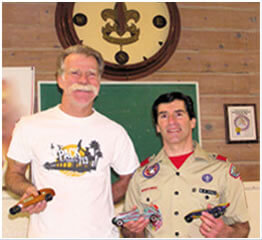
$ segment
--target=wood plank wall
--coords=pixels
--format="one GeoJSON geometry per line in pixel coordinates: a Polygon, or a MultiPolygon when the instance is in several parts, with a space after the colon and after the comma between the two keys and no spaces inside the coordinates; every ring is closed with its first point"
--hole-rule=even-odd
{"type": "MultiPolygon", "coordinates": [[[[165,66],[153,74],[136,81],[152,81],[156,82],[167,81],[198,81],[200,90],[200,103],[202,138],[203,147],[208,151],[217,152],[227,157],[239,167],[243,181],[254,181],[260,179],[260,151],[259,144],[226,144],[223,105],[233,103],[255,103],[257,108],[258,128],[260,129],[260,104],[259,100],[260,92],[259,38],[260,32],[260,3],[237,2],[226,3],[221,2],[217,3],[205,2],[199,3],[177,3],[181,18],[181,35],[177,50],[165,66]]],[[[54,80],[55,64],[58,53],[62,49],[57,37],[54,22],[56,3],[49,2],[29,3],[6,3],[2,4],[3,18],[3,33],[2,37],[3,55],[3,66],[36,66],[36,81],[43,80],[54,80]]]]}

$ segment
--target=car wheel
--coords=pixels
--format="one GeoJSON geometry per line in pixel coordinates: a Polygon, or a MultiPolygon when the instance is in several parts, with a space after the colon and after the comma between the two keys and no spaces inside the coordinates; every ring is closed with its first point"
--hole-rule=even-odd
{"type": "Polygon", "coordinates": [[[219,218],[221,215],[222,214],[218,211],[215,211],[213,214],[213,215],[215,218],[219,218]]]}
{"type": "Polygon", "coordinates": [[[122,219],[119,219],[116,221],[116,225],[119,227],[121,227],[124,223],[122,219]]]}
{"type": "Polygon", "coordinates": [[[13,207],[9,210],[10,214],[15,215],[15,214],[20,212],[21,211],[21,207],[16,205],[16,206],[13,207]]]}
{"type": "Polygon", "coordinates": [[[187,223],[188,221],[188,223],[192,222],[193,218],[190,216],[186,216],[185,219],[187,223]]]}
{"type": "Polygon", "coordinates": [[[153,214],[153,215],[150,216],[150,221],[153,223],[157,221],[158,219],[158,217],[157,216],[153,214]]]}
{"type": "Polygon", "coordinates": [[[47,194],[45,197],[45,199],[47,202],[52,200],[53,198],[54,197],[50,194],[47,194]]]}

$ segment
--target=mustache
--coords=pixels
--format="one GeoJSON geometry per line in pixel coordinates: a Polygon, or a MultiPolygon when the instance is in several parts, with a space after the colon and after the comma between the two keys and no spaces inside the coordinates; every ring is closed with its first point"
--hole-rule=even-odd
{"type": "Polygon", "coordinates": [[[76,83],[74,83],[74,84],[70,86],[68,90],[70,94],[71,92],[72,94],[72,92],[77,90],[84,91],[90,91],[94,93],[96,96],[98,93],[98,89],[94,86],[90,84],[84,85],[76,83]]]}

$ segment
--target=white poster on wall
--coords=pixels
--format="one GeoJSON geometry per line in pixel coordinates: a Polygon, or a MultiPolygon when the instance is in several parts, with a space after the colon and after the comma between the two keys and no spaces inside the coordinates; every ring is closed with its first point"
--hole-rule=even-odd
{"type": "MultiPolygon", "coordinates": [[[[8,148],[11,138],[12,132],[16,122],[23,116],[28,115],[33,113],[34,109],[34,99],[35,71],[34,67],[3,67],[2,70],[2,165],[3,175],[6,168],[6,156],[8,148]]],[[[4,185],[4,183],[1,184],[4,185]]]]}

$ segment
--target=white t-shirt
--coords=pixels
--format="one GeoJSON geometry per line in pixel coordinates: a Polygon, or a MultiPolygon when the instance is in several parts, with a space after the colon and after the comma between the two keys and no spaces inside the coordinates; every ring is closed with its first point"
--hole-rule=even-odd
{"type": "Polygon", "coordinates": [[[114,215],[114,207],[112,197],[110,166],[120,175],[132,174],[139,165],[138,159],[131,141],[123,127],[94,110],[93,114],[85,118],[78,118],[67,115],[57,106],[48,110],[21,119],[16,125],[8,153],[8,157],[22,163],[32,163],[32,181],[39,189],[49,187],[55,189],[56,195],[52,201],[48,202],[47,208],[39,214],[31,214],[28,237],[55,238],[112,238],[119,237],[118,229],[110,222],[114,215]]]}

